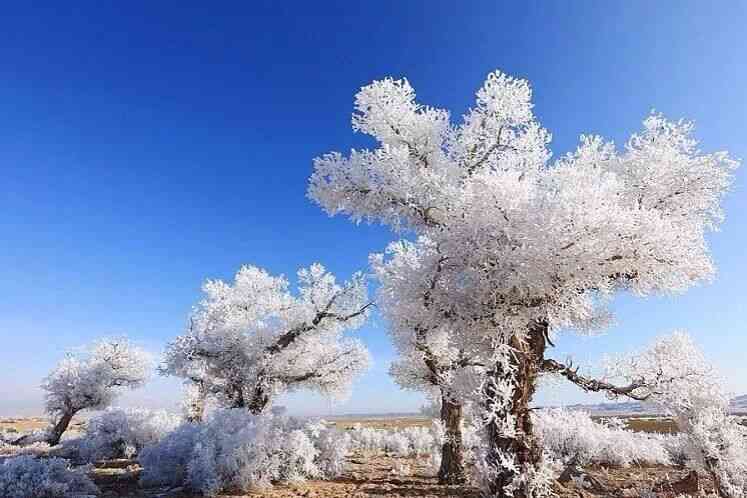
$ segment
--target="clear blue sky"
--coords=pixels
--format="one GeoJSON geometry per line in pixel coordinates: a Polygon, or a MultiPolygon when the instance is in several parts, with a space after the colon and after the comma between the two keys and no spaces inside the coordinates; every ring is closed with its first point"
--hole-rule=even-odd
{"type": "MultiPolygon", "coordinates": [[[[539,119],[552,133],[555,156],[574,148],[579,134],[594,132],[622,142],[653,107],[669,116],[695,119],[704,150],[729,149],[737,158],[746,156],[747,62],[745,39],[747,4],[740,2],[453,2],[200,2],[134,2],[7,3],[0,18],[0,361],[0,415],[41,411],[40,379],[65,350],[103,335],[125,333],[155,353],[181,331],[205,277],[229,278],[242,263],[252,263],[286,275],[318,259],[342,276],[366,266],[368,253],[381,250],[392,237],[384,228],[331,219],[304,197],[313,156],[370,144],[349,129],[353,95],[361,85],[388,75],[408,77],[423,103],[450,109],[455,117],[465,111],[486,74],[496,68],[532,80],[539,119]]],[[[728,377],[732,390],[747,393],[747,340],[743,326],[747,273],[743,255],[747,244],[745,172],[741,170],[726,204],[727,222],[710,240],[720,272],[715,283],[674,298],[616,300],[618,323],[603,338],[561,338],[556,354],[591,361],[604,352],[642,347],[653,335],[675,328],[688,328],[728,377]]],[[[420,397],[402,392],[385,376],[392,352],[380,318],[360,331],[376,362],[347,403],[333,407],[314,397],[294,396],[288,404],[296,412],[415,410],[420,397]]],[[[128,403],[172,405],[177,396],[176,383],[161,380],[128,398],[128,403]]],[[[587,400],[571,387],[543,391],[540,402],[587,400]]]]}

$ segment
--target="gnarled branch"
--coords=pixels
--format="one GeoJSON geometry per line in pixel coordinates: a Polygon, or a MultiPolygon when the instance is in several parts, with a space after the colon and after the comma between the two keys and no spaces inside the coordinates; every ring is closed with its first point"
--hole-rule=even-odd
{"type": "Polygon", "coordinates": [[[625,386],[619,386],[603,381],[583,376],[578,374],[578,367],[574,368],[571,363],[566,365],[552,359],[546,359],[542,362],[541,369],[544,372],[560,374],[587,392],[606,392],[612,396],[625,396],[632,399],[640,401],[644,401],[650,397],[652,393],[647,389],[647,385],[643,380],[639,381],[635,381],[625,386]],[[646,391],[643,393],[639,392],[642,390],[646,391]]]}

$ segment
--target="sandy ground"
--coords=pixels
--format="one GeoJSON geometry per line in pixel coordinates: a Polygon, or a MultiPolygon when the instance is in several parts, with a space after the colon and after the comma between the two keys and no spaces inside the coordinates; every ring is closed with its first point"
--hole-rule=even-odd
{"type": "MultiPolygon", "coordinates": [[[[479,494],[476,489],[466,486],[443,486],[439,484],[424,460],[394,458],[383,456],[372,456],[356,455],[350,461],[344,476],[331,481],[309,481],[301,484],[277,486],[247,494],[221,494],[223,498],[249,497],[254,498],[372,498],[376,497],[465,498],[478,498],[479,494]],[[392,470],[403,464],[409,468],[403,475],[396,475],[392,470]]],[[[653,467],[599,468],[585,469],[601,487],[582,488],[570,483],[565,486],[557,485],[556,492],[560,498],[634,497],[651,496],[644,493],[653,490],[659,491],[654,496],[660,498],[671,498],[683,491],[693,492],[697,489],[688,485],[683,490],[678,483],[689,474],[686,470],[660,466],[653,467]]],[[[95,480],[102,492],[100,496],[110,498],[198,498],[179,489],[140,489],[136,480],[141,469],[130,461],[120,460],[111,462],[95,470],[95,480]]],[[[709,483],[701,479],[701,485],[708,487],[709,483]]]]}
{"type": "MultiPolygon", "coordinates": [[[[310,481],[295,485],[281,485],[247,494],[225,494],[220,497],[285,498],[305,497],[328,498],[399,497],[454,497],[477,498],[477,493],[467,487],[449,486],[440,486],[430,471],[425,460],[392,458],[381,456],[368,456],[358,455],[350,459],[345,475],[331,481],[310,481]],[[394,475],[393,470],[399,464],[406,464],[409,468],[405,475],[394,475]]],[[[193,495],[162,489],[143,490],[137,487],[137,475],[140,469],[126,460],[108,463],[107,468],[96,469],[95,480],[101,489],[103,497],[120,498],[149,498],[159,496],[178,498],[193,498],[193,495]]]]}

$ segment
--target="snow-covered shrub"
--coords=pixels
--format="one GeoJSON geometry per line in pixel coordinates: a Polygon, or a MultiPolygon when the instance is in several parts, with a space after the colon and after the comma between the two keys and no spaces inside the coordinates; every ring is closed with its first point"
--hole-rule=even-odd
{"type": "Polygon", "coordinates": [[[393,431],[386,434],[384,438],[384,451],[387,453],[402,457],[408,457],[411,453],[410,441],[405,434],[399,431],[393,431]]]}
{"type": "Polygon", "coordinates": [[[736,422],[725,410],[717,406],[702,409],[692,421],[688,433],[693,455],[692,460],[707,470],[715,478],[719,493],[725,497],[734,498],[747,496],[747,430],[736,422]]]}
{"type": "Polygon", "coordinates": [[[435,426],[429,429],[421,427],[410,427],[399,430],[376,429],[365,427],[357,424],[350,432],[352,448],[358,451],[369,453],[387,453],[395,456],[402,457],[429,455],[440,452],[440,447],[443,436],[439,431],[441,426],[435,426]]]}
{"type": "Polygon", "coordinates": [[[691,458],[691,452],[689,438],[686,434],[679,433],[677,434],[657,434],[651,435],[659,440],[669,455],[672,464],[679,466],[686,466],[691,458]]]}
{"type": "Polygon", "coordinates": [[[142,485],[183,485],[192,490],[210,496],[226,489],[248,490],[255,487],[269,486],[276,482],[300,481],[305,479],[330,477],[342,470],[342,463],[348,438],[332,433],[332,429],[320,428],[318,424],[307,424],[293,418],[269,415],[255,416],[242,409],[218,409],[202,424],[184,424],[155,445],[144,449],[138,459],[144,468],[141,480],[142,485]]]}
{"type": "Polygon", "coordinates": [[[141,409],[109,409],[90,419],[86,427],[84,435],[76,441],[71,442],[71,446],[76,446],[81,459],[88,462],[92,462],[104,459],[123,458],[131,458],[146,446],[155,444],[181,424],[181,418],[162,410],[156,411],[141,409]]]}
{"type": "Polygon", "coordinates": [[[0,442],[0,459],[13,456],[28,455],[37,456],[44,455],[50,452],[51,447],[46,442],[36,442],[26,445],[18,445],[0,442]]]}
{"type": "Polygon", "coordinates": [[[320,471],[326,476],[335,476],[339,475],[343,472],[346,456],[351,452],[352,446],[352,438],[350,434],[332,427],[328,427],[324,420],[314,424],[308,424],[305,429],[310,436],[318,452],[316,463],[320,471]]]}
{"type": "Polygon", "coordinates": [[[434,446],[436,442],[435,436],[433,432],[427,428],[423,427],[406,427],[402,432],[408,440],[410,449],[414,454],[420,456],[429,454],[434,450],[434,446]]]}
{"type": "Polygon", "coordinates": [[[35,429],[21,432],[15,431],[4,431],[0,436],[0,444],[2,443],[17,446],[25,446],[43,444],[47,443],[49,438],[49,430],[45,429],[35,429]]]}
{"type": "Polygon", "coordinates": [[[95,494],[99,491],[86,474],[89,468],[85,467],[72,470],[66,460],[58,458],[35,458],[28,455],[24,455],[4,460],[0,464],[0,497],[18,498],[57,498],[85,494],[95,494]]]}
{"type": "Polygon", "coordinates": [[[375,453],[383,451],[384,444],[383,442],[386,431],[376,429],[368,427],[364,427],[357,423],[350,432],[353,446],[355,450],[367,453],[375,453]]]}
{"type": "Polygon", "coordinates": [[[159,442],[152,446],[147,446],[138,454],[138,461],[143,467],[140,479],[141,484],[148,486],[158,486],[177,485],[185,482],[187,474],[187,467],[190,461],[201,430],[201,425],[190,423],[185,423],[178,427],[172,432],[168,434],[159,442]]]}
{"type": "Polygon", "coordinates": [[[573,460],[582,465],[591,463],[626,466],[632,464],[670,464],[670,457],[662,442],[663,436],[655,436],[624,429],[619,422],[610,421],[594,422],[587,412],[558,409],[548,409],[535,412],[533,417],[536,433],[542,447],[555,459],[573,460]]]}

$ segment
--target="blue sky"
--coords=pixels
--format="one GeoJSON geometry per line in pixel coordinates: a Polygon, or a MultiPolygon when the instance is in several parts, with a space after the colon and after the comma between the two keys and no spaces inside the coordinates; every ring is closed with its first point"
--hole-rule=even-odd
{"type": "MultiPolygon", "coordinates": [[[[574,148],[580,133],[598,133],[622,143],[653,107],[670,117],[694,119],[703,150],[726,150],[746,158],[747,64],[744,39],[747,5],[741,2],[440,2],[245,2],[227,3],[149,2],[6,5],[0,21],[0,360],[0,415],[41,412],[40,380],[64,351],[100,336],[125,333],[155,353],[181,331],[204,278],[229,278],[242,263],[254,263],[276,273],[294,274],[296,267],[320,260],[342,277],[366,266],[368,253],[381,250],[392,237],[384,228],[331,219],[304,197],[313,157],[333,149],[344,151],[371,143],[349,129],[353,95],[361,85],[385,76],[408,77],[422,102],[463,114],[487,72],[497,68],[532,81],[538,117],[552,133],[555,156],[574,148]]],[[[561,337],[555,354],[592,362],[603,353],[641,347],[657,334],[676,328],[688,328],[722,370],[734,392],[747,392],[743,311],[747,289],[743,251],[747,242],[745,172],[740,170],[726,203],[727,223],[710,238],[719,273],[715,282],[676,297],[615,300],[619,322],[600,338],[561,337]]],[[[385,375],[392,354],[382,321],[375,317],[360,333],[372,351],[376,365],[356,386],[352,399],[336,406],[309,395],[293,395],[286,403],[297,413],[400,411],[417,409],[421,397],[400,391],[385,375]]],[[[177,382],[160,379],[124,401],[155,406],[172,406],[179,395],[177,382]]],[[[589,400],[573,387],[543,388],[539,402],[589,400]]]]}

